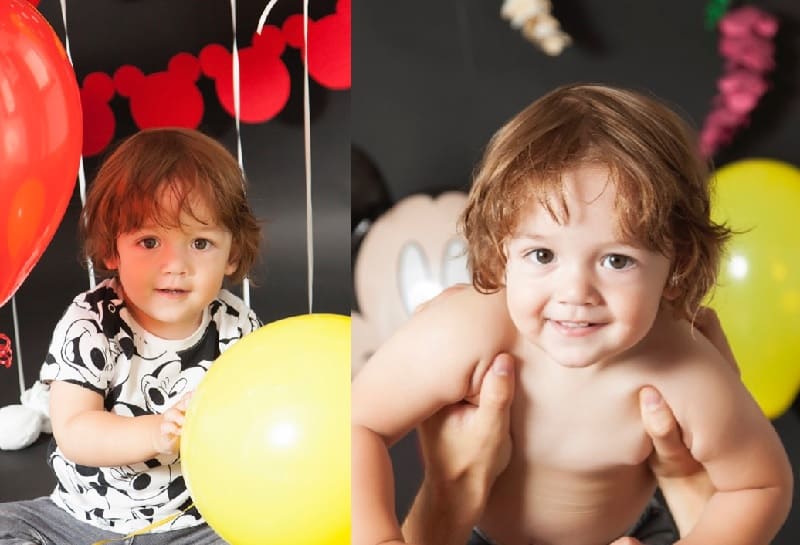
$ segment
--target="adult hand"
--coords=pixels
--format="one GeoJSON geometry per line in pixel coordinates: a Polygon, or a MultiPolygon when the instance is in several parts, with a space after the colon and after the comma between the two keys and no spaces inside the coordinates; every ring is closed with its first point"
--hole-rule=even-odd
{"type": "Polygon", "coordinates": [[[444,482],[455,482],[466,479],[489,487],[508,464],[511,455],[510,420],[510,409],[514,387],[514,360],[508,353],[496,356],[483,379],[477,405],[465,402],[445,407],[422,424],[418,429],[419,437],[426,466],[426,474],[444,482]]]}
{"type": "MultiPolygon", "coordinates": [[[[482,381],[478,397],[478,405],[467,401],[445,407],[417,427],[426,468],[426,477],[441,483],[468,483],[488,491],[495,479],[507,467],[511,454],[510,419],[510,408],[514,392],[515,367],[513,357],[507,354],[500,354],[495,357],[482,381]]],[[[439,303],[455,293],[472,287],[468,284],[456,284],[449,287],[433,299],[419,306],[415,312],[423,310],[427,305],[439,303]]]]}
{"type": "MultiPolygon", "coordinates": [[[[694,525],[715,489],[702,465],[694,459],[683,442],[681,430],[671,410],[660,395],[658,391],[651,387],[644,387],[640,392],[640,407],[644,428],[653,440],[654,450],[649,460],[650,466],[669,505],[670,510],[681,535],[686,535],[694,525]]],[[[733,369],[739,371],[737,363],[718,318],[713,309],[702,307],[697,314],[694,325],[720,352],[733,369]]],[[[636,541],[614,542],[614,545],[627,545],[636,541]]]]}
{"type": "Polygon", "coordinates": [[[403,533],[407,541],[421,544],[462,545],[467,542],[472,528],[483,510],[488,493],[495,479],[507,466],[511,456],[510,409],[514,390],[515,370],[513,358],[506,353],[496,356],[483,379],[477,405],[464,402],[444,408],[420,426],[418,432],[425,462],[426,474],[419,493],[403,526],[403,533]]]}

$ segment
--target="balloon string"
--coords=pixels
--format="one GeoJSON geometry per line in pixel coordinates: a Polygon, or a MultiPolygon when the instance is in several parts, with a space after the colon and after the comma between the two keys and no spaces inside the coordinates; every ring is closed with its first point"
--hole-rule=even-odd
{"type": "Polygon", "coordinates": [[[21,395],[25,390],[25,381],[23,369],[19,327],[16,300],[15,296],[12,296],[12,316],[14,332],[14,338],[15,348],[17,355],[17,366],[19,386],[21,395]]]}
{"type": "MultiPolygon", "coordinates": [[[[244,177],[244,171],[240,123],[240,61],[237,41],[237,5],[236,0],[231,0],[231,11],[233,42],[232,47],[232,82],[234,109],[235,131],[237,150],[237,158],[240,169],[244,177]]],[[[242,291],[243,300],[246,306],[250,307],[250,282],[248,277],[243,278],[242,291]]],[[[247,190],[243,184],[243,189],[247,190]]]]}
{"type": "MultiPolygon", "coordinates": [[[[67,21],[67,11],[66,0],[60,0],[60,3],[65,36],[65,48],[68,59],[74,71],[74,63],[72,58],[69,37],[67,21]]],[[[78,178],[79,182],[79,191],[82,207],[85,206],[86,198],[86,179],[83,157],[82,153],[79,160],[78,178]]],[[[92,261],[87,257],[86,261],[87,265],[89,283],[90,289],[94,289],[96,285],[94,270],[92,261]]]]}
{"type": "MultiPolygon", "coordinates": [[[[304,68],[304,104],[303,116],[304,122],[304,146],[305,168],[306,198],[306,242],[308,267],[307,271],[308,313],[313,313],[314,248],[313,243],[313,220],[311,170],[310,108],[308,59],[308,0],[303,1],[303,46],[304,68]]],[[[278,0],[270,0],[259,19],[257,34],[262,32],[267,16],[278,0]]]]}
{"type": "Polygon", "coordinates": [[[147,533],[154,529],[172,521],[185,513],[195,505],[191,503],[188,507],[179,512],[169,516],[159,521],[157,521],[147,526],[121,537],[101,540],[94,543],[91,545],[106,545],[106,544],[124,540],[147,533]]]}
{"type": "Polygon", "coordinates": [[[303,5],[304,73],[304,142],[306,185],[307,250],[308,272],[308,303],[309,313],[313,313],[313,278],[314,262],[313,239],[313,217],[311,193],[311,155],[309,82],[308,61],[309,56],[308,45],[308,0],[304,0],[303,5]]]}
{"type": "Polygon", "coordinates": [[[271,0],[264,9],[259,19],[256,32],[260,35],[262,31],[267,17],[277,2],[277,0],[271,0]]]}

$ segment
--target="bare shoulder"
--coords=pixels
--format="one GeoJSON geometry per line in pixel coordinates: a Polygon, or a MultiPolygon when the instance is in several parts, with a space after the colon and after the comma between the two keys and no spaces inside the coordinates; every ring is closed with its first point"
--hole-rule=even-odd
{"type": "Polygon", "coordinates": [[[707,391],[712,385],[719,385],[726,388],[740,381],[735,370],[712,344],[686,320],[660,317],[653,326],[653,336],[645,356],[649,363],[648,367],[654,374],[654,385],[664,390],[663,394],[675,398],[676,402],[701,391],[707,391]]]}

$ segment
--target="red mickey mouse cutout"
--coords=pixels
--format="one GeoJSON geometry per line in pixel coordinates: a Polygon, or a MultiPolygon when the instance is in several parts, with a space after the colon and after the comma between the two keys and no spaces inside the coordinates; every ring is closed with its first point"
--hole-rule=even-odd
{"type": "Polygon", "coordinates": [[[87,157],[96,155],[103,151],[111,142],[115,133],[116,123],[114,114],[108,102],[115,96],[114,84],[110,76],[102,72],[95,72],[86,76],[83,81],[83,85],[80,92],[83,117],[84,136],[82,154],[87,157]]]}
{"type": "Polygon", "coordinates": [[[203,98],[196,84],[200,74],[200,66],[197,58],[188,53],[178,53],[169,61],[167,71],[158,72],[145,76],[139,68],[129,65],[121,66],[114,74],[114,83],[119,94],[130,98],[130,107],[133,120],[140,129],[171,126],[190,128],[197,128],[202,120],[204,109],[203,98]]]}
{"type": "MultiPolygon", "coordinates": [[[[201,74],[214,80],[218,99],[229,115],[234,116],[232,77],[232,55],[228,49],[218,44],[211,44],[202,49],[198,58],[189,53],[179,53],[170,60],[167,70],[146,75],[136,66],[126,65],[117,69],[112,77],[102,72],[90,73],[84,80],[79,94],[84,113],[83,126],[84,130],[83,155],[88,157],[102,153],[114,138],[116,122],[110,103],[116,92],[129,99],[131,115],[138,129],[167,126],[197,128],[202,120],[204,109],[203,97],[196,84],[201,74]]],[[[291,79],[282,57],[287,44],[303,51],[303,14],[289,16],[281,28],[270,25],[254,36],[250,46],[239,50],[240,120],[247,123],[261,123],[272,119],[284,108],[290,95],[291,79]]],[[[338,0],[335,13],[310,21],[308,27],[309,53],[307,62],[310,76],[321,85],[332,90],[347,90],[351,84],[350,50],[351,0],[338,0]]],[[[38,5],[38,0],[26,0],[33,5],[38,5]]]]}
{"type": "MultiPolygon", "coordinates": [[[[290,94],[290,78],[288,70],[281,57],[286,45],[282,32],[277,27],[268,25],[263,28],[261,34],[255,34],[250,47],[242,48],[239,53],[240,120],[247,123],[258,123],[267,121],[279,113],[285,106],[290,94]]],[[[215,80],[215,87],[219,101],[223,107],[231,116],[235,116],[232,80],[232,54],[224,47],[217,44],[211,44],[202,49],[199,56],[203,73],[208,77],[215,80]]]]}
{"type": "MultiPolygon", "coordinates": [[[[308,20],[308,45],[309,53],[307,61],[310,76],[322,86],[335,90],[349,89],[351,85],[351,0],[338,0],[335,14],[325,15],[317,21],[308,20]]],[[[303,15],[297,14],[287,18],[283,26],[283,31],[289,45],[303,51],[303,15]]]]}

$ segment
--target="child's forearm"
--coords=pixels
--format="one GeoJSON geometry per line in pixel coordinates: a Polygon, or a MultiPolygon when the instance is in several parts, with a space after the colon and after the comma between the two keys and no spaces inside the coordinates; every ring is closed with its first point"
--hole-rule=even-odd
{"type": "Polygon", "coordinates": [[[366,427],[353,424],[351,433],[352,449],[351,461],[352,465],[352,545],[388,545],[394,543],[403,543],[403,538],[395,515],[394,490],[391,462],[386,444],[381,436],[366,427]]]}
{"type": "Polygon", "coordinates": [[[158,432],[161,421],[160,415],[147,415],[132,417],[119,415],[103,410],[81,412],[63,424],[56,437],[56,442],[66,458],[78,464],[96,467],[119,466],[142,462],[154,458],[158,454],[154,446],[154,438],[158,432]]]}
{"type": "Polygon", "coordinates": [[[707,545],[711,543],[724,543],[728,545],[767,545],[775,536],[785,520],[791,505],[792,487],[773,487],[714,493],[696,525],[689,534],[676,543],[676,545],[707,545]]]}
{"type": "Polygon", "coordinates": [[[426,474],[425,478],[408,515],[403,523],[402,530],[405,539],[418,545],[462,545],[468,541],[471,531],[483,511],[488,487],[485,482],[467,478],[468,476],[455,482],[438,480],[426,474]]]}
{"type": "Polygon", "coordinates": [[[667,478],[663,477],[658,479],[658,484],[665,498],[680,535],[685,537],[696,524],[709,500],[715,492],[713,485],[704,470],[692,475],[671,477],[667,478]]]}

